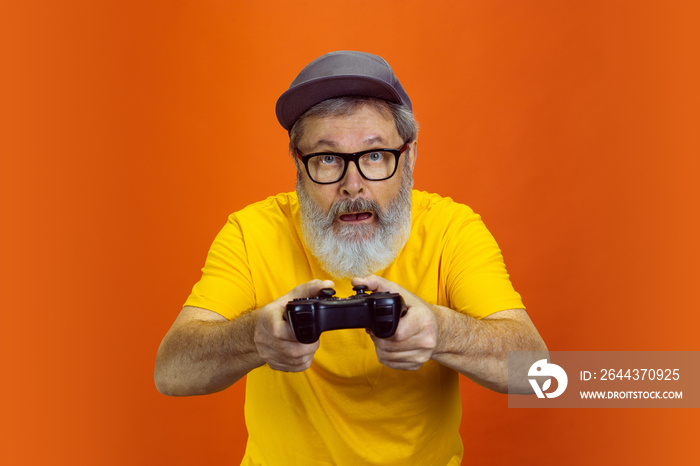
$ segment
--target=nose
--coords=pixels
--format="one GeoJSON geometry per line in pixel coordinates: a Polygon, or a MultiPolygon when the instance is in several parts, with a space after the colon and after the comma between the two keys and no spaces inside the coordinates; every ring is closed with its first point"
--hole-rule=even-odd
{"type": "Polygon", "coordinates": [[[341,181],[341,192],[348,197],[352,198],[364,192],[364,179],[361,175],[355,162],[351,161],[348,166],[345,175],[341,181]]]}

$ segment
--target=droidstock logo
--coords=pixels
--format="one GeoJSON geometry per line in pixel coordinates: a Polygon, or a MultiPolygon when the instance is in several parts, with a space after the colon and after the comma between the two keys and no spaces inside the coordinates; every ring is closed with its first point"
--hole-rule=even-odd
{"type": "Polygon", "coordinates": [[[535,362],[530,368],[528,372],[528,377],[549,377],[540,387],[536,379],[532,378],[528,379],[538,398],[555,398],[561,395],[566,389],[568,382],[568,378],[566,373],[560,366],[550,363],[548,363],[546,359],[542,359],[535,362]],[[555,391],[551,393],[547,393],[552,381],[551,376],[557,380],[557,387],[555,391]]]}

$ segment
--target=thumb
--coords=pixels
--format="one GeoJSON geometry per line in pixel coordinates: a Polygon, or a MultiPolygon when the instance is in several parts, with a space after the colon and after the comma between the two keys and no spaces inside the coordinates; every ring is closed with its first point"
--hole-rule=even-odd
{"type": "Polygon", "coordinates": [[[316,279],[300,285],[291,290],[285,297],[288,298],[287,301],[300,298],[316,297],[320,295],[321,290],[325,288],[334,288],[334,283],[330,280],[322,280],[316,279]]]}

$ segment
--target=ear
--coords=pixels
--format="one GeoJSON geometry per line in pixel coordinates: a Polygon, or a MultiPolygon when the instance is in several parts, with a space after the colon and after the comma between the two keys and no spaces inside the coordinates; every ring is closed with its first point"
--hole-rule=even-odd
{"type": "Polygon", "coordinates": [[[411,173],[413,173],[415,166],[418,154],[417,149],[417,139],[410,144],[409,145],[409,162],[411,173]]]}

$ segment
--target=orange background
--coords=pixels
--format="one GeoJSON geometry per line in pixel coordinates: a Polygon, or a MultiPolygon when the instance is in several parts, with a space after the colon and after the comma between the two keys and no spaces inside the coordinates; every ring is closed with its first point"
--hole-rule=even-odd
{"type": "MultiPolygon", "coordinates": [[[[274,193],[294,189],[294,168],[286,153],[286,135],[274,117],[274,102],[305,63],[334,48],[379,53],[391,63],[411,97],[421,126],[415,187],[455,198],[481,213],[503,249],[511,275],[544,339],[551,350],[700,350],[696,302],[699,254],[698,190],[700,46],[697,2],[596,0],[470,1],[77,1],[4,2],[0,14],[0,121],[3,311],[0,326],[0,464],[238,464],[246,441],[242,410],[243,384],[209,397],[174,399],[157,394],[152,379],[155,350],[199,275],[208,247],[229,213],[274,193]]],[[[477,464],[698,464],[698,412],[694,410],[508,410],[507,398],[463,381],[465,458],[477,464]]]]}

